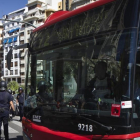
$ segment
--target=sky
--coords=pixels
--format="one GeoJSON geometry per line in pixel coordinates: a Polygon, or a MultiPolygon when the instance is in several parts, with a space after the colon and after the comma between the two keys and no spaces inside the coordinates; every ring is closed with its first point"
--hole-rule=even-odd
{"type": "Polygon", "coordinates": [[[28,0],[0,0],[0,17],[1,19],[3,15],[6,15],[12,12],[25,7],[28,2],[28,0]]]}

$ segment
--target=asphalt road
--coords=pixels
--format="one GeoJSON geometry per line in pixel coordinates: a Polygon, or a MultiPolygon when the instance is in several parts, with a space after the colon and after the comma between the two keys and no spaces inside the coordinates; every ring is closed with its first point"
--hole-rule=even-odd
{"type": "MultiPolygon", "coordinates": [[[[9,139],[12,140],[23,140],[22,133],[22,123],[17,120],[19,120],[19,116],[15,116],[10,122],[9,120],[9,139]]],[[[4,138],[3,127],[2,125],[2,138],[4,138]]]]}

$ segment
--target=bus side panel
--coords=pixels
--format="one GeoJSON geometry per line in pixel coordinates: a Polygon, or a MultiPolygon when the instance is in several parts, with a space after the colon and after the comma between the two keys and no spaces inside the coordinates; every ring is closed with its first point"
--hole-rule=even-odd
{"type": "Polygon", "coordinates": [[[64,132],[54,131],[42,126],[39,126],[33,123],[32,124],[32,133],[33,131],[32,136],[32,140],[40,140],[38,139],[43,140],[92,140],[93,136],[94,135],[88,136],[81,136],[74,134],[66,132],[64,132]]]}
{"type": "Polygon", "coordinates": [[[23,135],[23,140],[31,140],[32,138],[32,125],[31,121],[27,119],[24,117],[22,119],[23,135]]]}

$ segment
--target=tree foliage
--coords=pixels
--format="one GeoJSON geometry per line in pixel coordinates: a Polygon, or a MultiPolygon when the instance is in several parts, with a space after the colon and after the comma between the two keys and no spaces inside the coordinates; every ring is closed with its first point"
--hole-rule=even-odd
{"type": "Polygon", "coordinates": [[[8,86],[7,84],[8,89],[11,89],[13,91],[17,91],[19,87],[19,85],[16,81],[12,81],[8,83],[8,86]]]}

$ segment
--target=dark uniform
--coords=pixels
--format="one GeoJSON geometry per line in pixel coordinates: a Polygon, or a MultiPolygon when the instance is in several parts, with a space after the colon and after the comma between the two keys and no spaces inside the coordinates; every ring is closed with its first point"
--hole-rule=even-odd
{"type": "Polygon", "coordinates": [[[18,121],[22,121],[23,113],[24,99],[24,93],[22,88],[20,87],[18,91],[19,91],[19,95],[18,93],[17,98],[19,105],[19,110],[20,120],[18,121]]]}
{"type": "Polygon", "coordinates": [[[38,101],[43,103],[48,102],[54,101],[53,100],[53,98],[51,94],[49,93],[47,93],[46,89],[47,91],[47,85],[45,81],[40,81],[38,84],[38,88],[39,92],[36,94],[37,98],[38,101]]]}
{"type": "Polygon", "coordinates": [[[9,140],[8,128],[8,124],[9,114],[10,102],[12,101],[12,97],[10,93],[6,91],[7,86],[6,82],[2,81],[0,83],[0,137],[1,135],[1,127],[3,122],[4,130],[5,140],[9,140]]]}

